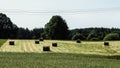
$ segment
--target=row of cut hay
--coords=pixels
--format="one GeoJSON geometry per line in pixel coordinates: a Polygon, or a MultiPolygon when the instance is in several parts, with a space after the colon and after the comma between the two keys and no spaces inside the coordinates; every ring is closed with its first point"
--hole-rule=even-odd
{"type": "MultiPolygon", "coordinates": [[[[25,40],[24,43],[24,49],[27,49],[23,51],[26,52],[34,52],[38,53],[39,51],[39,47],[38,47],[35,45],[33,40],[25,40]],[[27,43],[27,44],[26,45],[26,43],[27,43]]],[[[22,42],[21,41],[21,43],[22,43],[22,42]]]]}

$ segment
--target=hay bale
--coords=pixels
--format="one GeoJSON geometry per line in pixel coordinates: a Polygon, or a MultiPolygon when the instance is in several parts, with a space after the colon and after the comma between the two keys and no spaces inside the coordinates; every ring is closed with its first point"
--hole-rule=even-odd
{"type": "Polygon", "coordinates": [[[39,40],[35,40],[35,44],[39,44],[39,40]]]}
{"type": "Polygon", "coordinates": [[[81,41],[82,40],[78,39],[77,38],[76,43],[81,43],[81,41]]]}
{"type": "Polygon", "coordinates": [[[44,39],[42,38],[38,39],[41,41],[44,41],[44,39]]]}
{"type": "Polygon", "coordinates": [[[109,42],[104,42],[104,46],[109,46],[109,42]]]}
{"type": "Polygon", "coordinates": [[[57,43],[52,43],[53,48],[54,47],[57,47],[57,43]]]}
{"type": "Polygon", "coordinates": [[[11,40],[10,42],[9,40],[9,45],[15,45],[15,44],[13,40],[11,40]]]}
{"type": "Polygon", "coordinates": [[[43,46],[43,51],[50,51],[50,46],[43,46]]]}

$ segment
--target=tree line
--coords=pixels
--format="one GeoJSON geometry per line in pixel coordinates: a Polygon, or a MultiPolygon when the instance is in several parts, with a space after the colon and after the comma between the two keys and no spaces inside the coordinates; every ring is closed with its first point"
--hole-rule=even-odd
{"type": "Polygon", "coordinates": [[[42,38],[47,39],[62,40],[77,40],[75,39],[86,40],[96,41],[103,40],[120,40],[120,29],[118,28],[102,28],[104,27],[99,28],[95,27],[97,28],[84,28],[74,29],[70,30],[67,24],[67,23],[61,16],[57,15],[53,16],[48,23],[46,23],[44,28],[35,28],[32,30],[30,30],[27,28],[18,27],[17,25],[13,24],[13,23],[10,19],[10,18],[5,15],[6,14],[0,13],[0,38],[3,39],[38,39],[42,37],[42,38]]]}
{"type": "Polygon", "coordinates": [[[13,23],[10,19],[10,18],[5,15],[6,14],[0,13],[0,38],[3,39],[36,39],[40,37],[41,33],[43,33],[43,28],[35,28],[32,30],[30,30],[27,28],[18,27],[17,25],[13,24],[13,23]]]}

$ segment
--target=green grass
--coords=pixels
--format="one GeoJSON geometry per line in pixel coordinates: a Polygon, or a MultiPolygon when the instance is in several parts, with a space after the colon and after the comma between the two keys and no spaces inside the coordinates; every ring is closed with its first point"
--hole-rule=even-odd
{"type": "Polygon", "coordinates": [[[4,39],[0,39],[0,47],[7,41],[4,39]]]}
{"type": "Polygon", "coordinates": [[[93,55],[88,55],[78,54],[74,54],[58,53],[6,53],[2,52],[4,53],[0,53],[0,68],[120,68],[120,56],[109,56],[93,55]]]}

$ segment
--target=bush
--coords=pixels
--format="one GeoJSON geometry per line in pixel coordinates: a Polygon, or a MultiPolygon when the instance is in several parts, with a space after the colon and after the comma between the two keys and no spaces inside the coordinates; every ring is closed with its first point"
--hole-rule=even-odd
{"type": "Polygon", "coordinates": [[[107,34],[104,38],[103,40],[119,40],[119,34],[117,33],[109,33],[111,34],[107,34]]]}
{"type": "Polygon", "coordinates": [[[84,40],[86,38],[84,36],[79,33],[75,34],[72,38],[72,40],[76,40],[79,39],[84,40]]]}
{"type": "Polygon", "coordinates": [[[92,38],[89,40],[94,41],[100,41],[100,39],[98,38],[92,38]]]}

